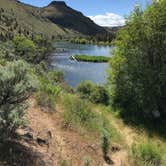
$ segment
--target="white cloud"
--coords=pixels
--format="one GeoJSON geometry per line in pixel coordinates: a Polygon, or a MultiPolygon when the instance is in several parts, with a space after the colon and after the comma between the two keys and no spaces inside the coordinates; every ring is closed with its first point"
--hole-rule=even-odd
{"type": "Polygon", "coordinates": [[[90,20],[91,19],[97,24],[101,26],[108,26],[110,27],[121,26],[125,25],[125,21],[124,17],[121,16],[114,13],[105,13],[107,14],[103,15],[89,16],[90,20]]]}

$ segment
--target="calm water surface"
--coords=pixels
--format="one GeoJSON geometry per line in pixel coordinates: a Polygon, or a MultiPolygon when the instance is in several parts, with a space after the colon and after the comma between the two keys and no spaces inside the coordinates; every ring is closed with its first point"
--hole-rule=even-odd
{"type": "Polygon", "coordinates": [[[100,56],[110,56],[110,53],[111,47],[109,46],[86,45],[76,44],[64,42],[57,42],[59,43],[55,43],[56,48],[57,48],[50,58],[51,62],[51,67],[52,69],[56,69],[63,70],[64,72],[65,77],[65,81],[74,87],[83,80],[90,80],[98,84],[102,84],[106,82],[106,76],[107,78],[106,72],[108,65],[107,63],[99,63],[79,62],[71,60],[70,61],[70,56],[77,54],[82,54],[100,56]]]}

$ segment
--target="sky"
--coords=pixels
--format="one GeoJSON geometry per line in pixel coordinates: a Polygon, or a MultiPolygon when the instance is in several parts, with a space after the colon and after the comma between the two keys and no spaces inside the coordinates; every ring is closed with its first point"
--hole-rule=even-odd
{"type": "MultiPolygon", "coordinates": [[[[139,3],[143,8],[152,0],[64,0],[68,6],[80,11],[85,15],[89,17],[96,23],[99,25],[104,26],[120,26],[125,24],[125,16],[129,15],[133,9],[135,5],[135,4],[139,3]]],[[[40,7],[42,7],[47,5],[53,0],[19,0],[25,3],[40,7]]]]}

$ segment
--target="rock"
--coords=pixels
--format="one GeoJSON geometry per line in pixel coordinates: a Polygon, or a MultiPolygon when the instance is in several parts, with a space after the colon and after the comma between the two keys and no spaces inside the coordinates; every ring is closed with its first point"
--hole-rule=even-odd
{"type": "Polygon", "coordinates": [[[120,151],[121,150],[121,146],[117,144],[113,144],[111,147],[111,151],[114,152],[120,151]]]}
{"type": "Polygon", "coordinates": [[[23,129],[19,129],[16,131],[16,135],[17,134],[23,139],[27,141],[32,141],[34,139],[32,131],[31,133],[30,130],[23,129]]]}
{"type": "Polygon", "coordinates": [[[24,130],[26,129],[17,129],[16,131],[16,135],[17,134],[20,136],[22,136],[26,134],[28,132],[24,130]]]}
{"type": "Polygon", "coordinates": [[[45,145],[49,146],[49,144],[47,140],[42,138],[38,137],[36,140],[37,143],[41,146],[45,145]]]}
{"type": "Polygon", "coordinates": [[[29,140],[33,140],[33,134],[29,132],[27,132],[27,133],[23,135],[23,137],[29,139],[29,140]]]}

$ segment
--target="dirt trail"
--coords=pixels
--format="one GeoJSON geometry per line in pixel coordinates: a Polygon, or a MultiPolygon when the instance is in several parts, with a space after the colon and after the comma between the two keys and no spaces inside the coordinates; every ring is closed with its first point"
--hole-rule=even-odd
{"type": "MultiPolygon", "coordinates": [[[[85,162],[89,159],[91,166],[108,166],[103,157],[100,144],[100,140],[97,140],[95,136],[89,136],[86,131],[81,132],[81,134],[71,129],[67,129],[63,128],[63,120],[61,116],[61,112],[62,108],[57,105],[57,111],[54,113],[50,113],[42,111],[40,107],[36,103],[35,99],[31,97],[30,101],[31,105],[27,112],[27,119],[29,120],[28,127],[32,129],[33,137],[41,142],[33,143],[27,143],[27,145],[34,149],[33,150],[41,153],[47,166],[60,166],[66,163],[69,164],[66,166],[85,166],[85,162]]],[[[128,166],[127,161],[127,151],[123,148],[118,151],[110,154],[111,158],[113,162],[112,166],[128,166]]],[[[125,133],[126,141],[130,144],[132,139],[129,128],[123,128],[122,135],[125,133]]],[[[115,127],[120,131],[121,130],[115,123],[115,127]]]]}
{"type": "Polygon", "coordinates": [[[33,133],[34,137],[39,138],[48,142],[47,147],[46,145],[40,146],[42,145],[31,145],[33,146],[35,150],[42,153],[46,162],[48,166],[60,166],[60,163],[64,163],[66,162],[71,166],[84,166],[85,161],[90,157],[90,161],[91,165],[96,166],[103,166],[105,165],[105,161],[103,159],[101,149],[99,144],[98,141],[93,140],[84,133],[85,135],[80,136],[78,133],[71,130],[66,130],[62,128],[62,119],[60,115],[60,112],[52,113],[48,113],[41,111],[39,107],[36,104],[35,100],[31,98],[31,104],[32,106],[28,109],[28,113],[27,116],[29,120],[29,127],[33,129],[33,133]]]}

